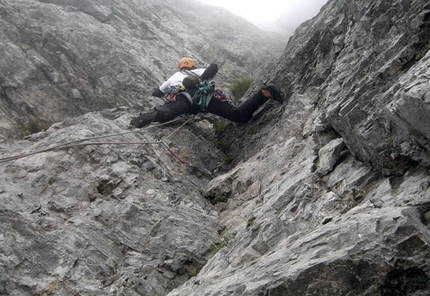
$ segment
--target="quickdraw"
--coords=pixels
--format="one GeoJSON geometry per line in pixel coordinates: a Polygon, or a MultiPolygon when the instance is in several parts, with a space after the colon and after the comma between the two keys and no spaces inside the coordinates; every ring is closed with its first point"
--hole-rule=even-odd
{"type": "Polygon", "coordinates": [[[171,87],[166,95],[164,95],[163,100],[166,102],[175,102],[177,94],[178,94],[185,91],[185,87],[182,85],[176,85],[178,86],[171,87]]]}
{"type": "Polygon", "coordinates": [[[200,168],[188,162],[180,156],[168,146],[165,142],[161,141],[159,143],[160,148],[165,151],[170,153],[173,156],[180,162],[185,165],[188,170],[192,173],[199,173],[203,176],[209,179],[213,178],[212,174],[207,170],[202,168],[200,168]]]}

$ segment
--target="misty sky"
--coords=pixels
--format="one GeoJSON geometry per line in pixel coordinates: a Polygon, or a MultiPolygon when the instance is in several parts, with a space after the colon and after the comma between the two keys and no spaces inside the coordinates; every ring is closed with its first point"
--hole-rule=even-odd
{"type": "MultiPolygon", "coordinates": [[[[327,3],[327,0],[263,0],[259,1],[229,0],[198,0],[201,2],[216,6],[220,6],[232,12],[237,15],[241,16],[261,27],[269,28],[274,27],[276,22],[282,15],[286,15],[291,18],[291,22],[298,23],[298,24],[316,15],[323,4],[327,3]]],[[[289,21],[284,18],[283,21],[289,21]]]]}

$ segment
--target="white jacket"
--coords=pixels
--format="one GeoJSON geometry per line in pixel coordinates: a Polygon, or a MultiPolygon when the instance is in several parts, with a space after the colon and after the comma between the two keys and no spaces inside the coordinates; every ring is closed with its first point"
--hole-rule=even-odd
{"type": "MultiPolygon", "coordinates": [[[[186,73],[187,72],[183,70],[177,72],[171,76],[168,80],[161,84],[160,88],[158,89],[164,93],[169,93],[173,90],[179,85],[182,85],[182,80],[186,77],[190,75],[186,73]]],[[[191,70],[191,72],[195,73],[200,76],[201,76],[206,69],[193,69],[195,70],[191,70]]]]}

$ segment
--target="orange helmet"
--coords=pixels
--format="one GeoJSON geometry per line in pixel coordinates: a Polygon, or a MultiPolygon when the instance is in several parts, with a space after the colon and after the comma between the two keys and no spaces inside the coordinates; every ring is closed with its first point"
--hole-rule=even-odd
{"type": "Polygon", "coordinates": [[[180,60],[178,67],[179,70],[183,70],[182,69],[187,67],[188,68],[195,68],[196,66],[196,64],[194,60],[190,58],[186,58],[186,57],[180,60]]]}

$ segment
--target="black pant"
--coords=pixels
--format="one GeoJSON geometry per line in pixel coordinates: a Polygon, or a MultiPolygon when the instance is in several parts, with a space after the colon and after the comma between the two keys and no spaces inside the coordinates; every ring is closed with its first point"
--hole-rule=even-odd
{"type": "MultiPolygon", "coordinates": [[[[258,92],[238,106],[237,107],[226,101],[219,101],[215,98],[212,99],[207,108],[206,112],[214,114],[235,122],[244,123],[250,120],[254,112],[268,100],[261,93],[259,90],[258,92]]],[[[195,114],[199,112],[199,107],[191,104],[191,102],[183,95],[178,94],[175,102],[169,102],[161,106],[155,108],[157,112],[157,115],[155,121],[162,122],[167,122],[183,114],[195,114]]]]}

